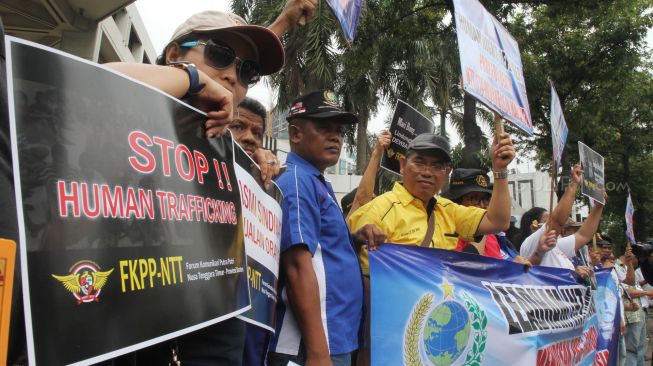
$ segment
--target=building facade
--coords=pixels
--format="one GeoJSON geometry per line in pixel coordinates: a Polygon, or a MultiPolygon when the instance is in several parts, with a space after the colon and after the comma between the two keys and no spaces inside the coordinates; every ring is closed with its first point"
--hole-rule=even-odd
{"type": "Polygon", "coordinates": [[[29,40],[99,63],[123,61],[127,62],[154,63],[157,56],[141,18],[132,0],[107,0],[97,1],[75,0],[1,0],[0,5],[0,15],[4,24],[6,34],[29,40]]]}

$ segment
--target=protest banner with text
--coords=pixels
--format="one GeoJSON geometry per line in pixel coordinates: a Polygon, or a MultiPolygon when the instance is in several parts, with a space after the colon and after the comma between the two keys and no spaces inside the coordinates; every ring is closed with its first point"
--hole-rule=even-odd
{"type": "Polygon", "coordinates": [[[389,131],[392,135],[391,143],[389,148],[385,150],[385,154],[382,157],[380,166],[398,175],[400,174],[400,159],[405,157],[410,142],[418,135],[422,133],[431,133],[435,130],[433,122],[409,105],[403,101],[398,100],[390,126],[389,131]]]}
{"type": "Polygon", "coordinates": [[[568,134],[568,130],[558,95],[552,82],[551,84],[551,101],[550,118],[553,149],[554,165],[555,173],[557,174],[561,165],[562,154],[563,154],[568,134]]]}
{"type": "Polygon", "coordinates": [[[348,42],[353,42],[356,35],[357,27],[362,5],[362,0],[326,0],[339,22],[345,38],[348,42]]]}
{"type": "Polygon", "coordinates": [[[607,365],[616,353],[620,321],[618,313],[619,293],[610,274],[598,276],[598,290],[594,292],[584,284],[579,284],[573,271],[551,267],[535,266],[525,273],[524,266],[516,263],[467,253],[386,243],[370,254],[371,306],[371,343],[372,365],[607,365]]]}
{"type": "Polygon", "coordinates": [[[253,160],[236,143],[235,156],[235,166],[241,198],[244,241],[247,255],[247,269],[252,309],[238,317],[244,320],[274,333],[275,310],[277,299],[277,283],[279,275],[280,248],[282,215],[280,203],[283,195],[275,183],[271,183],[267,191],[262,185],[260,170],[253,160]]]}
{"type": "Polygon", "coordinates": [[[91,62],[15,38],[7,38],[8,85],[15,184],[20,234],[20,255],[30,363],[51,365],[98,362],[181,335],[237,315],[250,309],[239,188],[233,165],[233,142],[230,136],[208,139],[203,138],[205,114],[151,87],[136,82],[91,62]]]}
{"type": "Polygon", "coordinates": [[[455,20],[464,90],[492,110],[530,136],[533,134],[533,129],[518,43],[503,25],[488,12],[478,0],[454,0],[455,20]]]}
{"type": "Polygon", "coordinates": [[[634,231],[633,217],[634,213],[634,208],[630,192],[628,192],[627,199],[625,215],[626,229],[626,235],[631,243],[631,244],[635,244],[636,242],[634,231]]]}
{"type": "Polygon", "coordinates": [[[604,169],[604,158],[600,154],[593,150],[583,143],[578,141],[580,159],[583,170],[583,178],[581,188],[582,194],[605,205],[605,198],[604,194],[605,190],[604,169]]]}

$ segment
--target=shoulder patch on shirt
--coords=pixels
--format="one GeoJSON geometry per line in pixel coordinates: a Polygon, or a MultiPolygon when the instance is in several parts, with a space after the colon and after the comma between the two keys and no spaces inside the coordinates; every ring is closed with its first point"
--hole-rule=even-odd
{"type": "Polygon", "coordinates": [[[395,205],[400,204],[402,203],[400,202],[396,201],[398,202],[390,202],[391,204],[383,215],[382,214],[381,221],[383,221],[387,214],[392,210],[395,205]]]}

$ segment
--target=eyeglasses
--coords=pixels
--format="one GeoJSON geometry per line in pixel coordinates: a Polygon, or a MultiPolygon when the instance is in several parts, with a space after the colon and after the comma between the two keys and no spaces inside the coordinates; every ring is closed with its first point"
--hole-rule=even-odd
{"type": "Polygon", "coordinates": [[[481,204],[488,205],[490,201],[490,197],[486,196],[474,196],[465,195],[462,199],[463,202],[471,206],[476,206],[481,204]]]}
{"type": "Polygon", "coordinates": [[[207,65],[216,69],[224,69],[236,63],[236,67],[239,81],[243,86],[247,87],[252,86],[260,80],[261,76],[261,70],[260,66],[257,62],[250,60],[243,60],[236,56],[234,49],[225,43],[214,39],[210,39],[206,42],[198,41],[191,41],[180,44],[181,47],[193,47],[201,45],[204,46],[204,58],[207,65]]]}
{"type": "Polygon", "coordinates": [[[421,161],[412,160],[410,162],[414,167],[416,171],[423,172],[428,170],[434,174],[443,174],[449,170],[449,164],[444,162],[435,162],[431,164],[427,164],[421,161]]]}

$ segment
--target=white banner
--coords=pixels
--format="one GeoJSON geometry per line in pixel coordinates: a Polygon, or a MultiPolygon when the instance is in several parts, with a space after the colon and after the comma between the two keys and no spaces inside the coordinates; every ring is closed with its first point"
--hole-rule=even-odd
{"type": "Polygon", "coordinates": [[[553,148],[553,155],[555,163],[555,171],[557,173],[561,165],[561,160],[568,134],[568,130],[558,95],[552,82],[551,84],[551,101],[550,118],[553,148]]]}
{"type": "Polygon", "coordinates": [[[455,18],[460,56],[464,90],[468,93],[530,136],[533,134],[531,116],[526,93],[526,88],[518,44],[501,23],[488,12],[478,0],[454,0],[455,18]]]}
{"type": "Polygon", "coordinates": [[[242,228],[247,259],[247,271],[250,297],[252,308],[247,312],[239,316],[243,320],[258,326],[274,333],[275,313],[277,298],[277,286],[279,275],[280,247],[282,214],[280,204],[282,195],[276,184],[272,183],[267,191],[263,189],[260,178],[260,169],[235,142],[235,170],[238,181],[238,185],[241,196],[242,216],[242,228]]]}

